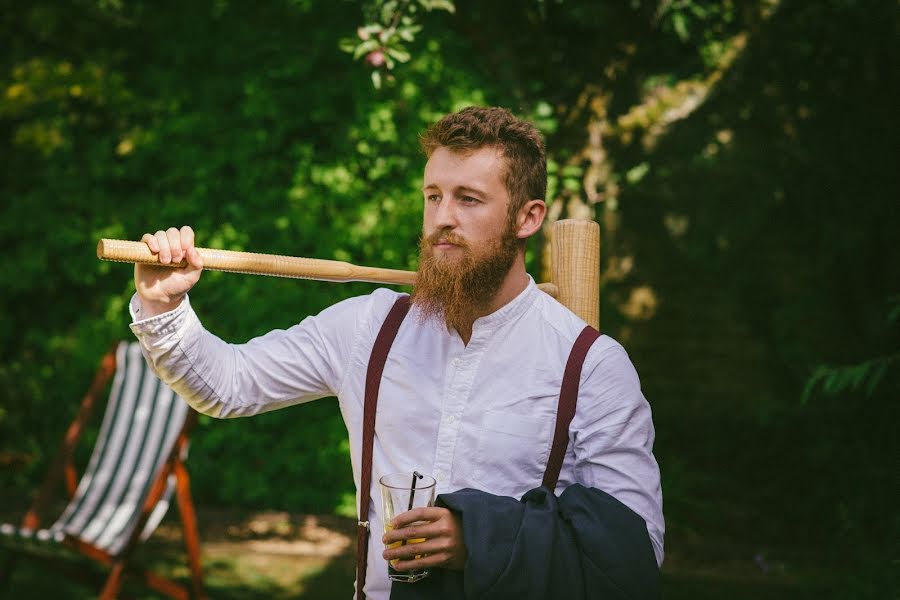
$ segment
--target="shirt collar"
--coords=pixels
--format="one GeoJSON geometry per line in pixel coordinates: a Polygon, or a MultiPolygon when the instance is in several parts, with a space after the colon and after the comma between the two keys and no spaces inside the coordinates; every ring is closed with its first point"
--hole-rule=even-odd
{"type": "Polygon", "coordinates": [[[476,319],[473,325],[473,336],[475,331],[485,329],[490,330],[495,329],[504,324],[520,316],[533,304],[535,296],[539,291],[532,277],[528,274],[528,282],[525,288],[514,298],[509,302],[494,312],[476,319]]]}

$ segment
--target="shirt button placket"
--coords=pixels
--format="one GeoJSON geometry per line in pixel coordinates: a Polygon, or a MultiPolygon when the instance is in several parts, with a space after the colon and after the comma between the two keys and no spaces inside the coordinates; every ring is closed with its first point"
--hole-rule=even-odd
{"type": "Polygon", "coordinates": [[[456,412],[457,414],[464,396],[465,384],[460,381],[460,365],[464,362],[459,356],[450,360],[452,368],[448,374],[451,382],[445,404],[444,416],[440,428],[434,466],[434,477],[441,483],[447,483],[444,477],[449,477],[450,473],[452,454],[456,444],[458,432],[456,412]]]}

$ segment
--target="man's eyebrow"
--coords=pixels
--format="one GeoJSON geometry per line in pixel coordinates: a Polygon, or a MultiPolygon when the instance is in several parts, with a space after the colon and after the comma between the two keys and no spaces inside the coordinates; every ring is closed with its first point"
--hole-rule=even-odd
{"type": "MultiPolygon", "coordinates": [[[[467,186],[458,186],[453,190],[457,194],[470,194],[483,197],[488,196],[485,192],[478,188],[467,186]]],[[[424,185],[422,189],[423,191],[436,190],[440,190],[439,186],[433,183],[424,185]]]]}
{"type": "Polygon", "coordinates": [[[487,195],[485,192],[477,188],[466,186],[459,186],[454,190],[458,193],[466,193],[474,195],[483,197],[487,195]]]}

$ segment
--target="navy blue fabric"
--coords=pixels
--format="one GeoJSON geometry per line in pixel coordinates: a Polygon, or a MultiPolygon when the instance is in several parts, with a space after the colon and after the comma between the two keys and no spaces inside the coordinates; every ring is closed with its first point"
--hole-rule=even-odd
{"type": "Polygon", "coordinates": [[[570,599],[654,600],[660,597],[659,572],[644,519],[604,491],[573,484],[558,497],[543,487],[531,490],[519,501],[470,488],[439,496],[436,503],[461,515],[468,558],[464,572],[433,568],[430,577],[412,584],[393,583],[391,600],[412,600],[425,598],[514,600],[570,599]]]}

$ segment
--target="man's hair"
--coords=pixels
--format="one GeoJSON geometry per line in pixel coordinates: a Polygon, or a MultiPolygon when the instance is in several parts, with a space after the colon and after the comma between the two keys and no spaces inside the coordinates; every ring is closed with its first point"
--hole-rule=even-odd
{"type": "Polygon", "coordinates": [[[546,156],[542,136],[533,124],[516,117],[508,110],[496,107],[469,107],[458,112],[447,115],[427,129],[420,139],[422,150],[428,158],[438,147],[444,147],[454,152],[467,153],[486,147],[497,147],[505,159],[506,169],[502,176],[510,198],[510,216],[514,215],[530,199],[545,199],[547,183],[546,156]]]}

